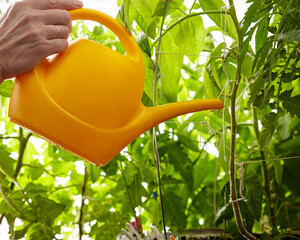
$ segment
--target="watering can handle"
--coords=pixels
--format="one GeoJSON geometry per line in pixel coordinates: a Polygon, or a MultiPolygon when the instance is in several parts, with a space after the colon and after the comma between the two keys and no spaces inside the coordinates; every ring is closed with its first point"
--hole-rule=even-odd
{"type": "Polygon", "coordinates": [[[95,21],[107,27],[115,33],[122,43],[125,49],[126,53],[127,56],[132,57],[135,59],[138,59],[140,54],[139,46],[137,44],[134,38],[133,38],[125,27],[115,19],[101,12],[95,10],[82,8],[80,9],[71,10],[69,11],[72,20],[90,20],[95,21]]]}

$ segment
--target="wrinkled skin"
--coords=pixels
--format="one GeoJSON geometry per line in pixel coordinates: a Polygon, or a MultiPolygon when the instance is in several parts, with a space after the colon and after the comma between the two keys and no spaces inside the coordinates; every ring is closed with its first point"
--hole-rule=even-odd
{"type": "Polygon", "coordinates": [[[12,4],[9,8],[0,18],[0,83],[7,78],[11,78],[28,71],[48,56],[57,53],[61,53],[68,47],[68,43],[67,39],[72,27],[71,18],[68,10],[79,8],[83,6],[82,2],[75,0],[25,0],[12,4]],[[60,30],[60,35],[58,38],[59,32],[58,26],[60,30]]]}

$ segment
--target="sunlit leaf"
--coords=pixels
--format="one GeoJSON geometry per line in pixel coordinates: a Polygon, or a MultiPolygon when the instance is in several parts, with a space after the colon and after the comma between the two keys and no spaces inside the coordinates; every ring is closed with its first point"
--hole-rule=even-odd
{"type": "Polygon", "coordinates": [[[205,46],[205,30],[203,24],[202,18],[200,16],[196,16],[198,17],[189,18],[181,22],[174,27],[171,31],[172,35],[174,38],[176,43],[180,50],[178,50],[188,54],[187,56],[188,56],[191,61],[195,61],[198,57],[197,57],[205,46]]]}
{"type": "MultiPolygon", "coordinates": [[[[162,90],[166,98],[169,102],[173,102],[177,101],[178,85],[181,74],[181,69],[183,61],[183,56],[174,54],[162,54],[160,57],[160,68],[162,76],[162,90]]],[[[176,44],[174,39],[171,34],[172,33],[168,33],[162,38],[161,47],[161,51],[168,53],[179,53],[180,51],[176,44]]]]}
{"type": "Polygon", "coordinates": [[[14,170],[14,164],[15,160],[10,157],[10,153],[4,147],[0,145],[0,168],[2,171],[10,176],[13,176],[14,170]]]}
{"type": "MultiPolygon", "coordinates": [[[[237,39],[237,35],[236,33],[234,24],[229,14],[223,14],[209,14],[208,15],[216,24],[218,26],[226,32],[230,36],[234,39],[237,39]]],[[[200,6],[203,10],[204,11],[217,10],[219,11],[226,10],[226,8],[224,2],[221,0],[217,0],[209,1],[209,2],[205,0],[199,0],[200,6]]]]}
{"type": "MultiPolygon", "coordinates": [[[[168,6],[166,14],[169,15],[171,14],[178,9],[179,9],[184,1],[182,0],[173,0],[168,2],[168,6]]],[[[165,0],[159,0],[156,6],[156,8],[153,15],[155,16],[159,16],[159,17],[163,16],[165,10],[166,2],[165,0]]]]}
{"type": "Polygon", "coordinates": [[[0,95],[4,96],[5,97],[10,97],[11,95],[13,85],[13,81],[11,80],[8,80],[4,81],[4,82],[0,84],[0,95]]]}

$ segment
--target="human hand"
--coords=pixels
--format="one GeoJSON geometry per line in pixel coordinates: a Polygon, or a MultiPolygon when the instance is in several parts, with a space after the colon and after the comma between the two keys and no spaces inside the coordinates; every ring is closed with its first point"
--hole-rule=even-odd
{"type": "Polygon", "coordinates": [[[81,1],[73,0],[25,0],[12,4],[0,19],[0,84],[5,78],[10,78],[28,71],[48,56],[57,53],[63,52],[68,46],[67,39],[72,27],[71,18],[68,10],[80,8],[84,5],[81,1]]]}

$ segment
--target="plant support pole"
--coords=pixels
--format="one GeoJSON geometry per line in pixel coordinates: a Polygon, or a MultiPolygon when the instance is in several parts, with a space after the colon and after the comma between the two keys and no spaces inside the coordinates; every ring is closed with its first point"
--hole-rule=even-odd
{"type": "MultiPolygon", "coordinates": [[[[160,169],[160,165],[158,149],[157,145],[156,128],[157,127],[153,127],[153,148],[155,156],[157,169],[158,179],[159,191],[161,208],[162,220],[163,224],[164,236],[166,240],[168,239],[167,236],[165,220],[164,214],[163,201],[161,188],[160,169]]],[[[166,3],[163,17],[159,36],[158,40],[158,44],[156,52],[155,71],[154,75],[154,79],[153,98],[153,106],[157,105],[156,104],[156,90],[157,74],[159,53],[162,35],[164,22],[165,22],[166,14],[168,6],[169,0],[166,0],[166,3]]]]}
{"type": "Polygon", "coordinates": [[[85,200],[84,198],[86,190],[86,188],[88,177],[87,165],[84,165],[84,177],[83,182],[81,188],[81,204],[80,208],[78,224],[79,230],[79,240],[81,240],[83,235],[83,226],[82,222],[83,218],[83,209],[85,205],[84,200],[85,200]]]}

